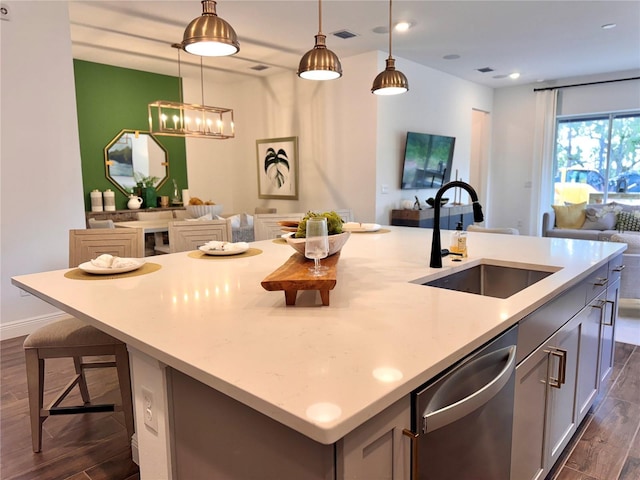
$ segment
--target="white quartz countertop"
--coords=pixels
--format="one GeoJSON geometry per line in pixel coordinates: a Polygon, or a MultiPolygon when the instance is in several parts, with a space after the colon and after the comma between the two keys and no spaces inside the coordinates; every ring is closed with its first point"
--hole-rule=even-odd
{"type": "MultiPolygon", "coordinates": [[[[242,258],[195,259],[184,253],[149,257],[145,260],[162,265],[157,272],[128,278],[89,280],[66,279],[63,270],[14,277],[14,284],[121,339],[137,349],[323,444],[333,443],[464,356],[514,324],[561,291],[573,285],[624,249],[624,244],[602,242],[475,233],[468,233],[469,258],[457,264],[444,257],[442,270],[428,268],[432,230],[419,228],[385,227],[386,233],[353,233],[340,254],[337,286],[330,292],[330,306],[322,306],[317,292],[299,292],[296,306],[286,306],[284,293],[264,291],[260,282],[295,253],[290,246],[269,240],[250,244],[263,252],[259,255],[242,258]],[[415,280],[467,266],[484,258],[510,265],[526,263],[560,270],[506,300],[424,286],[415,280]]],[[[442,246],[448,247],[450,231],[442,231],[442,246]]]]}

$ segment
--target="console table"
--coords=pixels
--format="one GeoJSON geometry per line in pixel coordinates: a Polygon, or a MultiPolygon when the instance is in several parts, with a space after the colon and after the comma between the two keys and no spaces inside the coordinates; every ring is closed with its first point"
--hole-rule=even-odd
{"type": "Polygon", "coordinates": [[[91,211],[85,212],[86,228],[89,228],[89,219],[92,218],[96,220],[106,220],[110,219],[114,222],[135,221],[139,220],[138,215],[137,214],[141,212],[161,212],[170,211],[175,219],[176,215],[172,211],[185,210],[185,207],[168,207],[166,208],[155,208],[139,209],[135,210],[127,209],[111,211],[93,212],[91,211]]]}
{"type": "MultiPolygon", "coordinates": [[[[434,228],[434,208],[429,207],[421,210],[409,209],[397,209],[392,210],[391,221],[391,225],[398,226],[406,226],[426,228],[434,228]]],[[[440,228],[446,230],[455,230],[458,222],[463,222],[464,230],[469,225],[473,223],[473,210],[472,205],[454,205],[441,207],[440,212],[440,228]]]]}

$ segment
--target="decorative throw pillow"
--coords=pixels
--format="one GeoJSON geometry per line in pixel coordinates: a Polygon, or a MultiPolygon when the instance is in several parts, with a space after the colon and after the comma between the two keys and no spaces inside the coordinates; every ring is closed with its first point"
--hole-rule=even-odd
{"type": "Polygon", "coordinates": [[[570,205],[552,205],[556,218],[556,227],[563,229],[580,229],[584,223],[586,217],[585,214],[585,210],[586,202],[570,205]]]}
{"type": "Polygon", "coordinates": [[[598,230],[613,230],[617,220],[615,212],[605,208],[596,208],[590,207],[585,210],[586,219],[581,229],[598,230]]]}
{"type": "Polygon", "coordinates": [[[630,212],[626,211],[622,211],[617,214],[617,220],[616,229],[621,232],[630,231],[640,231],[640,211],[636,211],[630,212]]]}
{"type": "Polygon", "coordinates": [[[633,233],[628,233],[626,234],[613,234],[609,240],[613,242],[626,243],[628,248],[624,253],[627,254],[640,254],[640,235],[633,233]]]}

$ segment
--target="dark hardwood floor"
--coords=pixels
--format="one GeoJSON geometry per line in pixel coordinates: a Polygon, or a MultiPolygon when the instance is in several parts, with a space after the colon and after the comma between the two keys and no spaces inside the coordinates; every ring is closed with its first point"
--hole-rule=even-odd
{"type": "MultiPolygon", "coordinates": [[[[48,419],[43,423],[43,444],[41,453],[32,453],[25,365],[22,344],[25,337],[0,341],[0,479],[5,480],[140,480],[138,467],[132,460],[129,440],[127,436],[122,412],[56,416],[48,419]]],[[[119,394],[115,369],[94,369],[87,372],[88,387],[94,401],[119,403],[119,394]]],[[[72,361],[68,359],[46,360],[45,391],[45,406],[49,403],[58,391],[67,384],[74,371],[72,361]]],[[[62,405],[76,405],[82,403],[77,388],[62,405]]]]}
{"type": "MultiPolygon", "coordinates": [[[[107,413],[63,416],[47,419],[43,429],[43,451],[37,455],[32,452],[28,413],[27,389],[21,337],[0,342],[0,398],[0,477],[4,480],[139,480],[139,470],[132,460],[122,413],[107,413]]],[[[553,472],[547,478],[555,480],[640,480],[640,347],[617,342],[615,367],[599,397],[553,472]]],[[[104,401],[117,401],[117,382],[113,369],[88,371],[89,389],[93,396],[104,401]]],[[[52,393],[66,384],[74,366],[70,361],[61,359],[48,361],[45,403],[52,393]]],[[[79,403],[79,394],[69,400],[79,403]]]]}

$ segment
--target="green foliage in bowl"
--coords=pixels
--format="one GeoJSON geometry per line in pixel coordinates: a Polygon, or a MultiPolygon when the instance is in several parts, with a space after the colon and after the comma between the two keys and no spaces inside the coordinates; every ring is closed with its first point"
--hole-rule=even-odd
{"type": "Polygon", "coordinates": [[[299,223],[297,231],[294,236],[297,238],[306,238],[306,223],[309,218],[316,217],[323,217],[327,218],[328,235],[333,235],[342,233],[342,228],[343,222],[340,216],[334,211],[319,213],[309,211],[299,223]]]}

